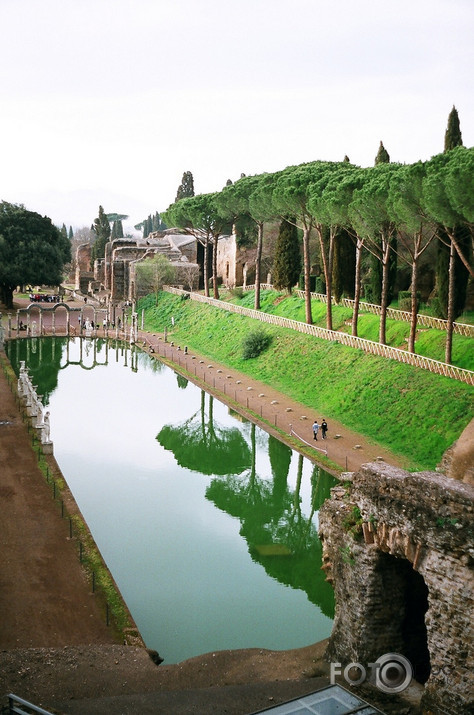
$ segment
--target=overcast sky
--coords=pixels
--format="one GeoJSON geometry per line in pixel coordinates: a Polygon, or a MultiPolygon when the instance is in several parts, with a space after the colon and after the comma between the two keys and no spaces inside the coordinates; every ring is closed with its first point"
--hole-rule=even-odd
{"type": "Polygon", "coordinates": [[[77,226],[91,225],[101,203],[106,212],[126,213],[134,224],[173,202],[184,171],[193,172],[196,194],[220,190],[227,181],[317,159],[342,160],[346,153],[353,164],[372,166],[381,139],[393,161],[409,163],[442,152],[447,119],[453,104],[458,108],[464,145],[474,145],[474,2],[470,0],[114,0],[0,0],[0,46],[1,108],[0,199],[22,204],[52,218],[55,223],[77,226]]]}

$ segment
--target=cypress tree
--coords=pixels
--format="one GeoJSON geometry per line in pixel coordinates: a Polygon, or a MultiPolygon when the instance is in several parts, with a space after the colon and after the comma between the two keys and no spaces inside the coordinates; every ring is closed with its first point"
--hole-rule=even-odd
{"type": "Polygon", "coordinates": [[[454,105],[448,117],[448,122],[444,140],[444,153],[458,146],[463,146],[461,131],[460,130],[460,123],[458,113],[454,105]]]}
{"type": "MultiPolygon", "coordinates": [[[[383,275],[383,267],[381,261],[375,256],[371,254],[370,259],[370,273],[369,277],[370,295],[369,300],[376,304],[381,304],[382,283],[383,275]]],[[[388,282],[387,297],[387,306],[393,300],[397,271],[397,238],[395,233],[390,241],[391,245],[391,250],[389,256],[388,282]]],[[[390,157],[381,140],[375,161],[375,165],[386,163],[390,163],[390,157]]]]}
{"type": "Polygon", "coordinates": [[[339,228],[335,235],[333,265],[333,271],[332,290],[336,301],[338,304],[343,294],[347,297],[354,298],[356,251],[356,247],[347,230],[339,228]]]}
{"type": "Polygon", "coordinates": [[[72,226],[70,226],[69,229],[69,240],[72,241],[74,237],[72,226]]]}
{"type": "MultiPolygon", "coordinates": [[[[449,298],[450,240],[442,226],[438,226],[438,234],[439,238],[436,268],[436,279],[438,303],[438,310],[440,317],[448,318],[449,298]]],[[[456,252],[455,252],[453,270],[454,284],[452,312],[452,319],[455,320],[463,311],[465,305],[469,273],[456,252]]],[[[444,140],[444,153],[459,146],[463,146],[458,113],[454,105],[449,115],[444,140]]],[[[452,227],[459,245],[464,252],[469,252],[470,242],[470,236],[468,228],[462,224],[452,227]]]]}
{"type": "Polygon", "coordinates": [[[280,223],[279,235],[276,243],[274,264],[273,267],[273,283],[278,290],[284,289],[291,293],[293,287],[297,282],[301,271],[302,263],[296,225],[289,220],[285,219],[280,223]]]}
{"type": "Polygon", "coordinates": [[[105,257],[105,245],[110,239],[111,232],[110,223],[107,216],[104,211],[103,207],[99,205],[99,214],[90,228],[96,237],[95,242],[92,247],[92,260],[105,257]]]}
{"type": "Polygon", "coordinates": [[[375,165],[377,165],[383,163],[390,163],[390,157],[388,153],[383,145],[382,141],[380,141],[380,145],[375,160],[375,165]]]}
{"type": "Polygon", "coordinates": [[[176,197],[175,202],[176,202],[183,198],[195,196],[194,189],[194,184],[192,172],[188,171],[183,173],[182,181],[178,188],[176,197]]]}

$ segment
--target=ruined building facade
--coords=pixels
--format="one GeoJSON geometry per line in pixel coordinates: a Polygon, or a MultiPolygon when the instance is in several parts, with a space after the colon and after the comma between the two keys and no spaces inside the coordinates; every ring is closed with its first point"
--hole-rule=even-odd
{"type": "Polygon", "coordinates": [[[392,653],[404,655],[413,666],[415,679],[424,685],[422,708],[425,712],[458,714],[472,712],[474,684],[472,653],[474,603],[473,486],[435,472],[425,472],[414,474],[379,462],[363,465],[358,473],[344,475],[346,481],[334,490],[319,512],[320,535],[323,546],[323,567],[335,590],[336,611],[334,625],[326,656],[329,662],[373,664],[383,655],[392,653]]]}
{"type": "MultiPolygon", "coordinates": [[[[111,241],[106,245],[105,257],[95,261],[92,265],[90,244],[83,244],[77,249],[76,260],[77,264],[75,286],[77,290],[86,295],[95,295],[106,294],[113,301],[133,301],[141,297],[139,282],[137,278],[137,265],[141,262],[160,254],[169,259],[176,271],[176,283],[190,289],[202,288],[204,253],[203,246],[192,236],[170,231],[152,233],[147,239],[122,238],[111,241]]],[[[253,282],[255,278],[255,249],[238,249],[236,235],[221,237],[217,245],[217,272],[219,282],[229,288],[253,282]]],[[[208,259],[209,277],[212,272],[212,245],[210,245],[208,259]]]]}

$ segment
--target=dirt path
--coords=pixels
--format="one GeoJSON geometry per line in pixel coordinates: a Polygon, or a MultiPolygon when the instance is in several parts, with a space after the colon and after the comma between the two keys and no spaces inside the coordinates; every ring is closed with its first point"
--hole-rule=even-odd
{"type": "Polygon", "coordinates": [[[116,643],[117,639],[107,626],[80,565],[75,542],[68,538],[68,524],[61,516],[60,506],[52,497],[52,492],[38,466],[31,438],[21,417],[13,394],[2,370],[0,370],[0,503],[2,517],[0,523],[0,648],[51,647],[87,643],[116,643]]]}
{"type": "Polygon", "coordinates": [[[349,429],[328,415],[309,409],[269,386],[192,351],[185,353],[185,348],[169,341],[165,342],[162,335],[140,332],[138,344],[149,353],[158,357],[187,376],[191,380],[254,421],[260,424],[263,428],[316,461],[323,456],[346,471],[356,471],[362,464],[380,459],[396,466],[406,466],[402,460],[386,449],[370,442],[362,435],[349,429]],[[327,439],[323,440],[320,432],[316,443],[313,438],[312,425],[315,418],[320,423],[324,417],[329,425],[327,439]]]}

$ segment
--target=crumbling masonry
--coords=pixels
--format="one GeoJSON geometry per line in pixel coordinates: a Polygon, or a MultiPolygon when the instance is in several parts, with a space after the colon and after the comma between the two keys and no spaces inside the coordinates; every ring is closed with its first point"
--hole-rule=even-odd
{"type": "Polygon", "coordinates": [[[425,684],[421,705],[424,710],[435,712],[448,712],[452,715],[471,712],[474,680],[471,648],[473,640],[473,507],[474,487],[434,472],[412,474],[383,463],[362,465],[360,472],[344,475],[344,486],[335,487],[320,511],[320,534],[323,544],[323,567],[335,590],[336,609],[334,625],[326,656],[329,662],[370,664],[386,653],[400,653],[411,661],[416,680],[425,684]]]}

